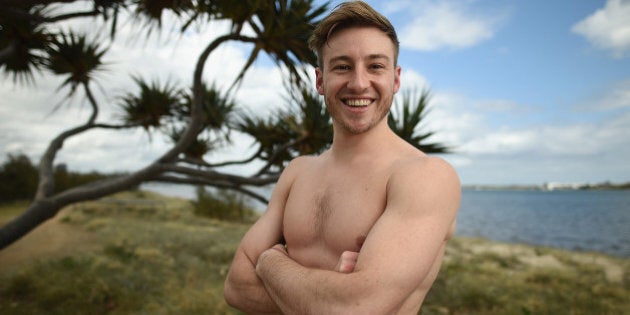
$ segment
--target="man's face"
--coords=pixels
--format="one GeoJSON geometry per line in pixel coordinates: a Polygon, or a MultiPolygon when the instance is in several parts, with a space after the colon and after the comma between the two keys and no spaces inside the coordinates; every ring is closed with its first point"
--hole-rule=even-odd
{"type": "Polygon", "coordinates": [[[394,94],[398,91],[400,84],[400,67],[394,64],[394,45],[386,34],[373,27],[352,27],[338,31],[332,36],[322,50],[322,69],[316,69],[316,84],[319,95],[324,95],[327,109],[331,115],[337,131],[343,131],[353,134],[361,133],[369,130],[383,120],[387,115],[392,104],[394,94]]]}

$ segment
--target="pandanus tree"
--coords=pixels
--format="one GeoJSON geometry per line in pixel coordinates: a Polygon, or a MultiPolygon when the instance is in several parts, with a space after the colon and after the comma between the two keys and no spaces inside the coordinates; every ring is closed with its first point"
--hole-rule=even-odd
{"type": "MultiPolygon", "coordinates": [[[[45,71],[65,77],[61,87],[68,90],[68,97],[78,94],[84,95],[91,112],[86,120],[60,133],[51,140],[38,164],[38,185],[32,202],[21,214],[0,228],[0,250],[57,214],[66,205],[99,198],[153,181],[233,189],[265,203],[265,197],[258,194],[253,188],[273,184],[287,162],[298,155],[319,153],[329,145],[332,138],[331,122],[320,97],[305,82],[305,70],[317,60],[305,42],[314,26],[329,4],[316,5],[313,0],[252,0],[234,1],[212,0],[173,0],[155,1],[141,0],[87,1],[65,0],[2,0],[0,4],[0,70],[18,82],[34,81],[34,71],[45,71]],[[171,82],[147,81],[139,76],[134,77],[138,92],[124,94],[117,102],[120,114],[118,121],[100,121],[99,112],[103,105],[92,95],[97,75],[104,67],[108,48],[82,34],[71,31],[60,31],[56,23],[79,18],[99,18],[108,22],[110,39],[115,40],[120,15],[127,14],[149,32],[160,29],[165,11],[179,19],[182,32],[211,20],[227,20],[231,26],[227,32],[212,39],[197,58],[190,87],[185,88],[171,82]],[[67,140],[98,129],[122,130],[140,127],[150,134],[164,134],[173,144],[144,167],[121,175],[59,191],[55,189],[54,174],[55,159],[67,140]],[[234,93],[262,51],[285,72],[288,91],[287,108],[267,117],[258,116],[241,109],[234,99],[234,93]],[[239,42],[253,47],[232,85],[223,91],[215,85],[203,81],[204,66],[211,53],[228,42],[239,42]],[[256,149],[252,155],[239,160],[214,162],[208,160],[209,153],[232,144],[231,131],[239,131],[250,136],[256,149]],[[251,174],[221,172],[226,165],[247,165],[254,162],[262,166],[251,174]],[[58,8],[76,3],[89,3],[90,9],[56,14],[58,8]]],[[[419,123],[420,115],[417,108],[410,114],[403,111],[402,119],[407,119],[400,127],[394,122],[394,129],[401,129],[417,147],[429,136],[417,135],[418,130],[408,124],[419,123]]],[[[432,152],[445,151],[443,146],[424,146],[432,152]]]]}

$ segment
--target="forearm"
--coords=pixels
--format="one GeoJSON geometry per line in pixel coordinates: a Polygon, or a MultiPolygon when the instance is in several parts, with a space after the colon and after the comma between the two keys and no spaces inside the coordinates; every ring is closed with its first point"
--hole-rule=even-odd
{"type": "Polygon", "coordinates": [[[282,250],[276,247],[262,254],[256,267],[257,274],[264,284],[266,290],[271,298],[285,314],[335,314],[342,313],[347,314],[349,309],[356,313],[360,311],[361,301],[367,301],[365,293],[369,289],[369,285],[358,285],[357,279],[354,275],[333,271],[305,268],[286,255],[282,250]]]}
{"type": "Polygon", "coordinates": [[[281,314],[280,310],[267,293],[261,282],[260,287],[254,286],[226,286],[225,291],[225,297],[227,304],[248,314],[281,314]]]}
{"type": "Polygon", "coordinates": [[[255,273],[253,264],[247,264],[250,266],[240,266],[230,270],[226,279],[224,287],[224,293],[226,302],[231,306],[249,314],[281,314],[281,311],[268,294],[262,282],[255,273]]]}

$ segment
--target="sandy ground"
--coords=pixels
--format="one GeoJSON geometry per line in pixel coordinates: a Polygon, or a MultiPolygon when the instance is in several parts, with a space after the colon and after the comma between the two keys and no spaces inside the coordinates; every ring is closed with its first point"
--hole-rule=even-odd
{"type": "MultiPolygon", "coordinates": [[[[518,257],[519,260],[535,268],[556,268],[561,269],[570,267],[552,254],[538,253],[535,248],[527,245],[520,244],[498,243],[490,241],[482,241],[477,240],[473,241],[466,241],[465,247],[471,252],[476,255],[487,253],[492,253],[504,257],[518,257]]],[[[624,276],[627,271],[619,261],[606,256],[595,253],[583,252],[575,252],[567,251],[566,254],[573,261],[599,266],[603,270],[608,281],[615,283],[620,283],[624,280],[624,276]]]]}
{"type": "Polygon", "coordinates": [[[41,225],[11,245],[0,251],[0,270],[4,271],[12,267],[34,262],[39,259],[43,259],[64,256],[73,251],[88,250],[95,247],[97,243],[96,236],[75,225],[61,223],[60,221],[64,216],[64,209],[57,216],[41,225]]]}

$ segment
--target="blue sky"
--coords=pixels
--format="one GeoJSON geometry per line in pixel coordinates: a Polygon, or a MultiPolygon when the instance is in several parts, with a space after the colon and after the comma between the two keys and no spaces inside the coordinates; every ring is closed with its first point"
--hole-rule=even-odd
{"type": "MultiPolygon", "coordinates": [[[[391,1],[366,1],[390,19],[397,29],[401,42],[400,64],[403,69],[403,89],[429,89],[432,94],[429,114],[423,129],[437,132],[434,140],[454,146],[455,153],[443,156],[456,168],[464,184],[541,184],[545,182],[581,183],[630,181],[630,0],[487,1],[483,0],[427,1],[395,0],[391,1]]],[[[175,41],[168,42],[166,33],[138,45],[139,31],[129,26],[123,29],[105,57],[109,71],[101,73],[97,96],[103,108],[103,120],[116,115],[116,98],[133,86],[129,75],[140,73],[146,78],[169,78],[189,85],[195,60],[209,39],[218,35],[229,26],[217,22],[204,32],[186,34],[175,41]]],[[[0,80],[0,160],[8,153],[25,153],[35,160],[39,158],[52,136],[84,119],[90,113],[81,96],[55,112],[51,111],[65,93],[55,91],[61,80],[42,73],[34,87],[23,87],[5,79],[0,80]]],[[[97,131],[67,142],[58,159],[72,169],[86,171],[97,169],[106,171],[133,170],[153,160],[168,147],[159,137],[147,144],[147,135],[139,131],[122,133],[97,131]]],[[[283,90],[281,75],[270,62],[261,59],[249,72],[236,97],[243,106],[263,113],[282,106],[279,95],[283,90]]],[[[230,44],[211,56],[205,74],[206,79],[228,86],[246,59],[250,47],[230,44]]],[[[251,150],[249,139],[235,135],[236,145],[209,157],[218,160],[242,156],[251,150]]],[[[87,30],[100,29],[87,21],[76,21],[66,26],[87,30]]]]}
{"type": "Polygon", "coordinates": [[[464,183],[505,184],[535,184],[545,182],[569,182],[628,181],[630,177],[630,153],[627,148],[630,143],[630,122],[628,109],[630,104],[630,1],[370,1],[374,7],[387,15],[398,30],[402,48],[400,61],[403,71],[413,71],[421,75],[434,95],[433,112],[440,112],[440,123],[429,114],[430,125],[434,131],[447,133],[443,140],[455,143],[456,154],[447,157],[458,169],[464,183]]]}

